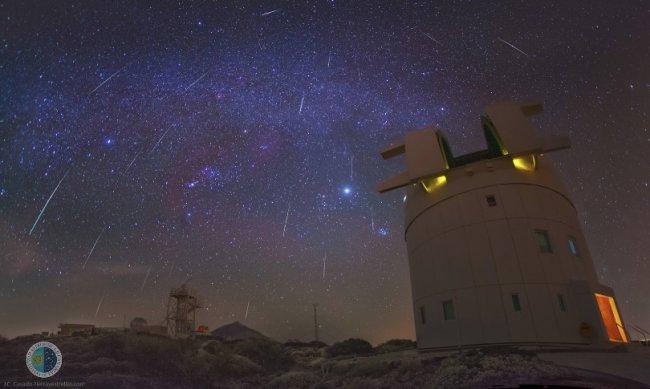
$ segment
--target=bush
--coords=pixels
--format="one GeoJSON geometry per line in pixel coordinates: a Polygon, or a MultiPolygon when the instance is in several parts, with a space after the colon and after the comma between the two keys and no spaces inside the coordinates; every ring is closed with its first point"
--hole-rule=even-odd
{"type": "Polygon", "coordinates": [[[267,371],[272,371],[285,370],[293,366],[294,360],[287,351],[281,344],[271,340],[250,338],[235,343],[234,348],[235,352],[248,358],[259,365],[267,371]]]}
{"type": "Polygon", "coordinates": [[[321,349],[311,348],[292,348],[294,349],[289,349],[289,353],[293,358],[296,363],[303,365],[308,365],[315,359],[321,358],[322,354],[321,349]]]}
{"type": "Polygon", "coordinates": [[[283,344],[287,347],[298,348],[321,348],[329,346],[325,343],[320,341],[316,341],[316,340],[308,342],[304,342],[299,340],[289,340],[283,344]]]}
{"type": "Polygon", "coordinates": [[[326,349],[326,353],[328,357],[363,355],[367,355],[372,354],[373,350],[372,345],[368,342],[362,339],[355,338],[351,338],[344,341],[335,343],[331,346],[326,349]]]}
{"type": "Polygon", "coordinates": [[[561,368],[540,360],[532,356],[520,353],[498,353],[494,352],[487,354],[480,352],[471,351],[466,353],[448,357],[441,362],[430,381],[435,388],[478,387],[485,387],[490,386],[494,383],[514,383],[518,381],[533,381],[545,376],[556,377],[566,373],[565,369],[561,368]]]}
{"type": "Polygon", "coordinates": [[[319,382],[319,377],[315,374],[311,372],[303,371],[292,371],[283,374],[275,378],[269,383],[269,387],[274,388],[306,388],[310,387],[319,382]]]}
{"type": "MultiPolygon", "coordinates": [[[[122,373],[129,373],[132,368],[127,361],[117,361],[113,359],[104,357],[100,357],[88,363],[81,365],[83,370],[82,374],[86,375],[95,373],[110,372],[111,374],[122,373]]],[[[68,367],[66,365],[66,370],[68,367]]]]}
{"type": "Polygon", "coordinates": [[[204,359],[199,363],[203,363],[209,375],[223,377],[240,377],[259,372],[262,368],[246,357],[235,354],[234,350],[228,345],[220,341],[211,341],[203,345],[203,349],[198,354],[198,359],[204,359]]]}
{"type": "Polygon", "coordinates": [[[307,344],[311,347],[318,348],[324,348],[329,346],[325,343],[321,341],[313,340],[315,341],[311,341],[307,344]]]}
{"type": "Polygon", "coordinates": [[[151,378],[148,379],[137,375],[119,374],[114,374],[107,372],[102,373],[96,373],[89,376],[87,380],[88,387],[101,388],[118,388],[116,387],[125,388],[154,388],[161,387],[160,385],[153,383],[151,378]]]}
{"type": "Polygon", "coordinates": [[[100,335],[92,339],[92,349],[96,351],[99,356],[104,356],[115,359],[119,358],[123,354],[124,344],[123,340],[123,336],[118,336],[117,334],[111,333],[112,334],[100,335]]]}
{"type": "Polygon", "coordinates": [[[346,374],[348,375],[369,378],[378,378],[387,374],[397,366],[400,364],[398,362],[394,362],[379,360],[373,360],[373,358],[359,359],[346,374]]]}
{"type": "Polygon", "coordinates": [[[417,342],[407,339],[392,339],[380,345],[375,348],[375,352],[380,353],[387,353],[404,350],[413,349],[417,347],[417,342]]]}
{"type": "Polygon", "coordinates": [[[224,356],[228,355],[233,354],[233,349],[229,345],[217,340],[213,340],[206,343],[202,346],[203,350],[211,354],[224,356]]]}

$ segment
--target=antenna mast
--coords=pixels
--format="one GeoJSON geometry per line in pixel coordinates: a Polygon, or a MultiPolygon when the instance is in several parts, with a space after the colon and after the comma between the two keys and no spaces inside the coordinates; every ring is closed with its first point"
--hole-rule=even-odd
{"type": "Polygon", "coordinates": [[[319,341],[318,326],[318,317],[317,310],[318,304],[316,303],[313,304],[314,322],[314,337],[316,341],[319,341]]]}

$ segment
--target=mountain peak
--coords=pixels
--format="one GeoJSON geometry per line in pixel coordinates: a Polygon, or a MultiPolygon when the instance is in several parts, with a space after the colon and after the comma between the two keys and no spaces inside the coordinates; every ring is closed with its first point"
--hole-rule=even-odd
{"type": "Polygon", "coordinates": [[[243,324],[236,320],[235,322],[228,324],[222,326],[216,329],[211,332],[212,336],[226,340],[238,340],[255,338],[256,339],[268,339],[268,337],[255,330],[252,329],[243,324]]]}

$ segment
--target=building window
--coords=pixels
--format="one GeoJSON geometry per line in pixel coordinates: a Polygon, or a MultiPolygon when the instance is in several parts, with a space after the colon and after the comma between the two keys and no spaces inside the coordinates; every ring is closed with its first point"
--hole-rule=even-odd
{"type": "Polygon", "coordinates": [[[496,200],[495,195],[487,195],[486,197],[486,201],[489,207],[493,207],[497,205],[497,201],[496,200]]]}
{"type": "Polygon", "coordinates": [[[569,252],[573,255],[577,257],[579,257],[580,256],[575,238],[571,237],[568,237],[567,242],[568,240],[568,244],[569,252]]]}
{"type": "Polygon", "coordinates": [[[558,294],[558,301],[560,309],[562,312],[566,312],[567,310],[566,302],[564,297],[562,294],[558,294]]]}
{"type": "Polygon", "coordinates": [[[518,312],[521,311],[521,306],[519,296],[518,294],[513,294],[511,295],[513,307],[514,311],[518,312]]]}
{"type": "Polygon", "coordinates": [[[540,252],[545,253],[553,253],[551,243],[549,236],[548,231],[539,229],[535,229],[534,232],[540,251],[540,252]]]}
{"type": "Polygon", "coordinates": [[[424,306],[420,306],[419,310],[420,310],[421,323],[422,323],[423,325],[427,323],[426,322],[425,308],[424,306]]]}
{"type": "Polygon", "coordinates": [[[451,300],[447,300],[442,303],[443,307],[444,320],[454,320],[455,318],[455,314],[454,310],[453,301],[451,300]]]}

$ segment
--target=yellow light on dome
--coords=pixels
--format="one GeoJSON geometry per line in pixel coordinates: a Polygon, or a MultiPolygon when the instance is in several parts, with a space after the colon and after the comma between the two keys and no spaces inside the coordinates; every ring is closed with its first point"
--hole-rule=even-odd
{"type": "Polygon", "coordinates": [[[530,154],[531,155],[527,155],[514,157],[512,159],[514,167],[520,170],[529,171],[534,171],[536,166],[536,160],[534,155],[530,154]]]}
{"type": "Polygon", "coordinates": [[[434,189],[443,185],[447,182],[446,175],[442,175],[437,177],[423,180],[421,182],[422,187],[424,188],[427,193],[429,193],[434,190],[434,189]]]}

